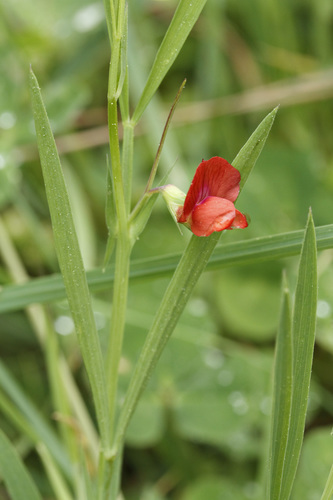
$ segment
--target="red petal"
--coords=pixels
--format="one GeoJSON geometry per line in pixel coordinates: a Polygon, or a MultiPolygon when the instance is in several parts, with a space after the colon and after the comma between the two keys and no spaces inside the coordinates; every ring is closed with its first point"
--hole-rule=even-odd
{"type": "Polygon", "coordinates": [[[198,236],[208,236],[214,232],[221,231],[230,227],[234,220],[236,215],[236,210],[232,202],[226,199],[215,197],[207,197],[204,201],[195,207],[193,211],[192,216],[189,220],[192,232],[198,236]]]}
{"type": "Polygon", "coordinates": [[[230,165],[225,159],[218,157],[214,157],[207,161],[202,161],[198,167],[195,174],[184,203],[183,213],[179,222],[183,222],[187,220],[196,205],[202,202],[206,197],[211,196],[219,197],[234,202],[238,196],[239,190],[240,175],[239,171],[230,165]]]}
{"type": "Polygon", "coordinates": [[[248,222],[247,221],[246,216],[237,210],[236,211],[236,216],[231,225],[230,229],[233,228],[245,228],[248,226],[248,222]]]}

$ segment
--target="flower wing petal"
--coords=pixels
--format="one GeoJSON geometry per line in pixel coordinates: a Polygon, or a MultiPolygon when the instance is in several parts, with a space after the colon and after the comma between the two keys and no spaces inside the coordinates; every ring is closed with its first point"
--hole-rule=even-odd
{"type": "Polygon", "coordinates": [[[236,216],[231,225],[230,229],[235,228],[240,228],[240,229],[248,227],[248,224],[246,216],[236,209],[236,216]]]}
{"type": "Polygon", "coordinates": [[[236,210],[233,203],[229,200],[217,197],[207,197],[201,204],[196,205],[192,213],[192,217],[189,219],[191,231],[198,236],[208,236],[214,232],[223,231],[221,230],[227,229],[231,226],[236,216],[236,210]]]}
{"type": "Polygon", "coordinates": [[[198,166],[192,182],[186,197],[180,222],[186,221],[196,205],[202,202],[207,196],[213,196],[227,199],[232,202],[236,201],[239,191],[239,183],[241,177],[239,171],[230,165],[225,159],[218,157],[213,157],[209,160],[203,161],[198,166]]]}

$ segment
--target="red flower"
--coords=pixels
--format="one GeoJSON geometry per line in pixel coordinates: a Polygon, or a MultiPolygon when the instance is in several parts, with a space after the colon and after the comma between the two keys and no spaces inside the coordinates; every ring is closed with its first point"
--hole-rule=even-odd
{"type": "Polygon", "coordinates": [[[197,169],[190,187],[185,199],[184,205],[179,207],[176,214],[177,222],[185,224],[196,236],[209,236],[214,232],[218,232],[226,229],[239,228],[245,228],[248,224],[245,215],[235,209],[234,203],[239,193],[240,173],[224,159],[219,157],[214,157],[209,160],[201,162],[197,169]]]}

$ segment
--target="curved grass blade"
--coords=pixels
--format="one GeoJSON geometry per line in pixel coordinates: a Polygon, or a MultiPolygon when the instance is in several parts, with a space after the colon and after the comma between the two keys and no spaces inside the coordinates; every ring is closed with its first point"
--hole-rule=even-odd
{"type": "Polygon", "coordinates": [[[0,428],[0,474],[5,483],[12,500],[43,500],[36,486],[21,460],[14,447],[0,428]]]}
{"type": "Polygon", "coordinates": [[[36,77],[30,70],[30,84],[34,117],[39,151],[47,196],[54,234],[55,246],[70,308],[73,318],[79,343],[91,386],[103,447],[108,448],[109,438],[108,413],[105,375],[103,367],[103,360],[96,327],[83,263],[73,219],[69,198],[54,139],[36,77]]]}
{"type": "MultiPolygon", "coordinates": [[[[131,379],[120,414],[116,433],[115,452],[119,451],[126,429],[140,397],[153,370],[182,313],[184,308],[220,237],[221,233],[213,233],[209,238],[200,238],[193,235],[187,246],[166,291],[147,337],[131,379]]],[[[259,126],[260,132],[259,138],[256,130],[246,143],[242,150],[244,154],[237,161],[238,170],[249,172],[250,167],[253,168],[260,153],[271,128],[276,113],[275,109],[263,121],[259,126]]]]}
{"type": "MultiPolygon", "coordinates": [[[[210,271],[232,266],[253,264],[266,261],[281,259],[297,255],[301,252],[304,230],[299,230],[270,236],[266,236],[227,244],[221,246],[217,246],[208,263],[205,270],[210,271]]],[[[0,290],[0,314],[21,309],[33,303],[44,303],[66,299],[66,293],[62,277],[58,273],[51,276],[32,279],[27,283],[19,285],[7,285],[0,290]]],[[[157,279],[172,275],[181,257],[180,252],[146,259],[139,259],[131,261],[130,280],[157,279]]],[[[109,288],[113,283],[115,269],[111,266],[104,271],[100,269],[95,269],[87,272],[87,279],[90,290],[96,292],[109,288]]],[[[322,250],[333,248],[333,225],[316,227],[317,249],[322,250]]]]}
{"type": "Polygon", "coordinates": [[[13,423],[35,443],[39,441],[44,443],[65,474],[69,476],[72,472],[71,463],[66,452],[54,431],[38,410],[23,392],[13,377],[8,371],[3,363],[0,360],[0,385],[1,389],[0,406],[2,410],[13,422],[13,423]],[[9,398],[9,402],[4,395],[6,394],[9,398]]]}
{"type": "Polygon", "coordinates": [[[133,124],[137,123],[163,79],[175,60],[200,14],[207,0],[180,0],[172,20],[160,46],[145,86],[132,118],[133,124]]]}

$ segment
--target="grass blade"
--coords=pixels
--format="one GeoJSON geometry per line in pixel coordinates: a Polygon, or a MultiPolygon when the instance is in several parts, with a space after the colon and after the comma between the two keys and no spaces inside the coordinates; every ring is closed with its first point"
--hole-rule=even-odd
{"type": "Polygon", "coordinates": [[[38,443],[37,450],[42,461],[47,474],[49,480],[55,494],[55,497],[59,500],[73,500],[73,497],[69,491],[68,487],[53,460],[53,459],[48,450],[43,443],[38,443]]]}
{"type": "MultiPolygon", "coordinates": [[[[285,258],[297,255],[301,252],[304,230],[299,230],[286,233],[263,237],[217,246],[207,265],[206,270],[220,269],[231,266],[254,264],[260,262],[285,258]]],[[[50,276],[32,279],[27,283],[20,285],[7,285],[0,290],[0,313],[21,309],[32,303],[42,303],[63,300],[66,296],[63,280],[59,274],[54,274],[50,276]]],[[[156,279],[171,275],[176,268],[181,256],[179,253],[175,253],[146,259],[139,259],[131,261],[130,280],[156,279]]],[[[94,292],[109,288],[113,285],[114,273],[114,267],[108,267],[104,273],[102,269],[87,271],[87,279],[90,290],[94,292]]],[[[333,249],[333,225],[316,227],[317,250],[333,249]]]]}
{"type": "Polygon", "coordinates": [[[36,486],[21,460],[15,449],[1,429],[0,432],[0,474],[5,483],[12,500],[42,500],[42,498],[38,491],[36,486]]]}
{"type": "Polygon", "coordinates": [[[279,328],[276,343],[273,394],[272,425],[270,443],[270,458],[269,497],[271,500],[279,498],[284,465],[285,455],[289,431],[293,381],[292,364],[292,321],[290,299],[290,294],[285,278],[283,281],[283,294],[279,328]]]}
{"type": "Polygon", "coordinates": [[[293,356],[293,380],[292,401],[290,417],[290,425],[285,457],[281,490],[278,498],[282,500],[289,500],[299,460],[303,438],[307,408],[310,383],[315,334],[317,299],[317,258],[315,231],[311,211],[310,211],[307,224],[301,256],[294,305],[292,334],[293,356]]]}
{"type": "Polygon", "coordinates": [[[252,170],[252,169],[264,146],[276,116],[279,107],[275,107],[264,119],[253,133],[247,142],[239,152],[231,164],[241,172],[240,191],[243,188],[252,170]]]}
{"type": "Polygon", "coordinates": [[[0,397],[0,405],[3,412],[7,414],[13,421],[15,425],[19,427],[22,432],[27,434],[35,443],[39,441],[43,442],[59,465],[64,473],[69,476],[72,472],[69,457],[51,426],[45,420],[38,410],[23,392],[17,383],[0,360],[0,386],[3,392],[10,398],[10,403],[7,402],[7,398],[0,397]],[[12,409],[13,405],[14,411],[12,409]]]}
{"type": "Polygon", "coordinates": [[[103,360],[97,332],[84,268],[67,191],[55,143],[36,77],[30,70],[30,85],[38,146],[54,234],[55,246],[72,316],[74,321],[79,343],[91,386],[103,444],[106,449],[109,443],[108,414],[105,375],[103,367],[103,360]]]}
{"type": "Polygon", "coordinates": [[[132,118],[133,123],[137,123],[163,79],[175,60],[200,14],[207,0],[180,0],[172,20],[158,51],[150,73],[143,91],[132,118]]]}

